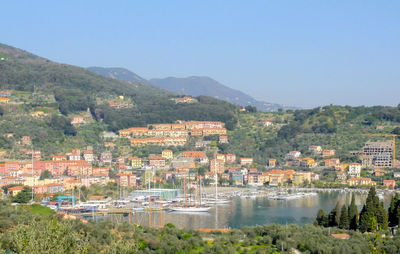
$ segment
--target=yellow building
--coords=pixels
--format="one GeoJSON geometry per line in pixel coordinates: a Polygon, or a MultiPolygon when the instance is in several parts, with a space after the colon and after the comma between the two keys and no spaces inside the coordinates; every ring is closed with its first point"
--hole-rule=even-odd
{"type": "Polygon", "coordinates": [[[131,166],[135,168],[138,168],[142,166],[142,159],[137,157],[132,157],[130,158],[131,162],[131,166]]]}
{"type": "Polygon", "coordinates": [[[173,151],[171,150],[163,150],[162,153],[162,157],[168,160],[173,158],[173,151]]]}

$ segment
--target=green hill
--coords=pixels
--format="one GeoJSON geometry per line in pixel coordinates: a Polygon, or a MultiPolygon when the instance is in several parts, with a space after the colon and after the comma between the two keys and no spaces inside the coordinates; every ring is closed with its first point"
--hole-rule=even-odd
{"type": "Polygon", "coordinates": [[[53,62],[30,53],[4,44],[0,44],[0,91],[11,91],[10,103],[0,103],[0,148],[11,150],[18,149],[13,144],[17,143],[20,137],[24,135],[31,136],[36,147],[45,151],[55,152],[63,147],[80,147],[99,142],[99,134],[104,130],[113,131],[133,126],[144,126],[151,123],[173,122],[177,120],[216,120],[225,122],[227,127],[231,129],[236,125],[238,108],[232,104],[208,97],[201,96],[197,98],[197,102],[189,104],[181,103],[176,103],[174,99],[180,97],[164,90],[139,82],[126,82],[101,76],[82,68],[70,65],[53,62]],[[78,116],[83,117],[88,124],[77,129],[70,124],[72,118],[78,116]],[[34,111],[44,111],[46,117],[33,117],[34,111]],[[14,137],[10,139],[3,136],[7,132],[14,132],[14,137]],[[116,103],[119,107],[112,107],[110,103],[116,103]]]}
{"type": "MultiPolygon", "coordinates": [[[[177,97],[164,90],[138,82],[124,82],[97,75],[83,68],[54,62],[6,45],[0,44],[0,53],[5,57],[0,63],[0,89],[4,90],[8,89],[29,92],[33,94],[53,94],[59,111],[64,115],[83,111],[89,108],[96,120],[101,120],[105,122],[109,130],[116,130],[134,125],[138,126],[156,122],[169,122],[177,120],[222,120],[232,127],[235,122],[235,115],[236,107],[221,101],[200,96],[198,103],[190,104],[177,104],[171,99],[177,97]],[[107,101],[112,101],[122,95],[130,101],[131,107],[127,109],[115,109],[108,107],[107,101]]],[[[43,106],[43,102],[30,101],[32,105],[39,104],[43,106]]]]}

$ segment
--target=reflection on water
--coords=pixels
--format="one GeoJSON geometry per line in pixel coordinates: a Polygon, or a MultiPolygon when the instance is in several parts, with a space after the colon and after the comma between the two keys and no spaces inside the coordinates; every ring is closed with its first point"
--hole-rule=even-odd
{"type": "MultiPolygon", "coordinates": [[[[151,212],[151,222],[152,226],[159,226],[161,224],[171,223],[180,228],[240,228],[246,226],[250,226],[270,224],[296,224],[301,225],[315,222],[314,221],[317,213],[319,209],[323,209],[328,213],[335,206],[337,201],[344,203],[349,204],[351,200],[351,194],[347,193],[334,192],[326,193],[322,192],[316,196],[306,197],[294,200],[282,201],[274,200],[270,200],[264,197],[254,198],[255,199],[235,197],[230,204],[217,206],[212,208],[208,213],[189,213],[171,212],[163,211],[161,217],[162,221],[160,221],[160,212],[151,212]]],[[[131,222],[143,225],[149,225],[149,216],[148,212],[138,212],[131,216],[131,222]]],[[[355,194],[356,203],[360,209],[366,198],[367,195],[355,194]]],[[[127,220],[128,216],[121,217],[111,216],[110,219],[116,221],[127,220]]],[[[385,199],[386,206],[390,201],[390,196],[386,195],[385,199]]]]}

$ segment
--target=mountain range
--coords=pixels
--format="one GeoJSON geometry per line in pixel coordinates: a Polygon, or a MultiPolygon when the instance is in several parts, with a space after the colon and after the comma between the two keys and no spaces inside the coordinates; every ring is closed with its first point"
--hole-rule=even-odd
{"type": "Polygon", "coordinates": [[[204,95],[223,100],[241,106],[247,106],[249,105],[257,107],[260,111],[275,111],[280,108],[288,109],[290,108],[279,104],[265,102],[257,100],[243,92],[228,87],[209,77],[203,76],[192,76],[183,78],[171,77],[156,79],[152,79],[146,80],[135,73],[126,69],[122,68],[89,67],[88,70],[107,77],[132,82],[139,82],[152,85],[172,92],[176,94],[184,95],[197,96],[204,95]]]}

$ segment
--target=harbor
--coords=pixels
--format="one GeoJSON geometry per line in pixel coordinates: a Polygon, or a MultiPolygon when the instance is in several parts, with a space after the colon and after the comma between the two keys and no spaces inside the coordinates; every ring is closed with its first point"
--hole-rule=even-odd
{"type": "MultiPolygon", "coordinates": [[[[95,196],[85,202],[78,202],[72,198],[61,200],[59,204],[49,203],[42,203],[64,214],[72,214],[76,217],[95,221],[108,219],[115,223],[120,223],[124,222],[147,226],[161,227],[170,222],[180,228],[239,228],[245,226],[272,224],[296,224],[300,225],[313,223],[318,209],[331,210],[337,202],[348,203],[353,194],[356,198],[356,202],[359,206],[365,201],[368,190],[360,189],[337,190],[333,189],[289,188],[276,188],[272,189],[258,188],[219,188],[218,196],[215,196],[215,187],[207,187],[202,192],[201,197],[192,193],[185,195],[185,190],[175,189],[157,189],[137,190],[122,198],[115,200],[105,197],[95,196]]],[[[388,191],[378,191],[378,197],[388,206],[392,192],[388,191]]]]}

